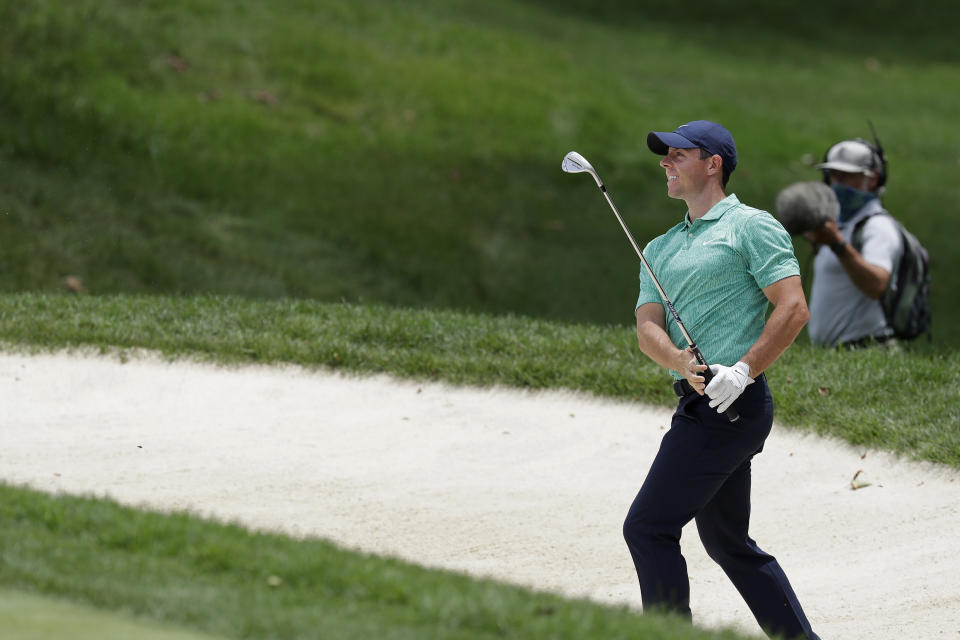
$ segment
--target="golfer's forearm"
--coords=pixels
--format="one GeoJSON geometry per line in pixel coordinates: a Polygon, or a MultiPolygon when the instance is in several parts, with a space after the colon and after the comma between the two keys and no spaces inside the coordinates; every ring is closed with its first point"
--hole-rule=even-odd
{"type": "Polygon", "coordinates": [[[642,352],[653,361],[666,368],[676,370],[678,365],[677,360],[681,350],[676,347],[663,328],[652,322],[641,322],[637,326],[638,345],[642,352]]]}
{"type": "Polygon", "coordinates": [[[742,359],[750,368],[750,377],[756,377],[774,363],[793,342],[799,334],[809,318],[809,313],[804,301],[800,301],[788,304],[782,304],[776,307],[767,322],[764,330],[757,341],[742,359]]]}

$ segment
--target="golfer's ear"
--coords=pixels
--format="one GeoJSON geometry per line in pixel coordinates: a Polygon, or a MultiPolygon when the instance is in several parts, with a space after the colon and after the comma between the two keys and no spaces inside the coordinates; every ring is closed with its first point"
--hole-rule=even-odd
{"type": "Polygon", "coordinates": [[[714,154],[709,158],[708,171],[709,175],[718,174],[722,174],[722,159],[720,155],[714,154]]]}

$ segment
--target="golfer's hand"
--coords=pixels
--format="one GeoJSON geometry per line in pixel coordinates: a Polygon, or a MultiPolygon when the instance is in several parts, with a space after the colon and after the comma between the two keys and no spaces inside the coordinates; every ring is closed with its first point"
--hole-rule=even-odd
{"type": "Polygon", "coordinates": [[[750,366],[740,360],[734,365],[729,367],[721,365],[711,365],[710,370],[715,375],[705,390],[710,399],[709,406],[717,409],[718,413],[724,413],[743,392],[748,385],[755,381],[750,376],[750,366]]]}
{"type": "Polygon", "coordinates": [[[698,364],[692,350],[689,347],[679,353],[679,364],[676,369],[680,373],[684,376],[694,390],[700,395],[704,395],[705,378],[699,373],[706,370],[708,366],[698,364]]]}

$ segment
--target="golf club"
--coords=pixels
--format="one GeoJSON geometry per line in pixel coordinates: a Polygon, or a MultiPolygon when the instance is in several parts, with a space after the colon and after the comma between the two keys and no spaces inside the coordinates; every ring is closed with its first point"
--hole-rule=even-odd
{"type": "MultiPolygon", "coordinates": [[[[638,244],[615,206],[598,174],[589,162],[579,153],[571,151],[564,158],[562,162],[562,168],[564,172],[571,173],[587,172],[593,177],[614,213],[622,228],[651,278],[659,294],[664,301],[672,316],[687,342],[697,362],[708,367],[701,374],[705,379],[707,385],[713,377],[708,365],[698,347],[691,337],[674,307],[645,258],[638,244]]],[[[739,419],[739,415],[731,406],[725,413],[731,423],[739,419]]]]}

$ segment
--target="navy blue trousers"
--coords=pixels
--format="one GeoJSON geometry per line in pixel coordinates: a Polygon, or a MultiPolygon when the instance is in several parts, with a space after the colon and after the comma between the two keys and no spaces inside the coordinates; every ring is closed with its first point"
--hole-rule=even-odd
{"type": "Polygon", "coordinates": [[[787,578],[774,557],[762,551],[748,533],[750,513],[751,459],[762,449],[773,423],[773,401],[764,376],[759,376],[733,405],[741,417],[734,424],[708,406],[709,398],[694,393],[681,398],[669,431],[664,436],[658,453],[624,523],[624,535],[639,577],[644,610],[667,610],[690,618],[688,572],[679,544],[682,527],[695,517],[700,538],[708,555],[719,564],[745,600],[763,630],[787,638],[817,639],[787,578]]]}

